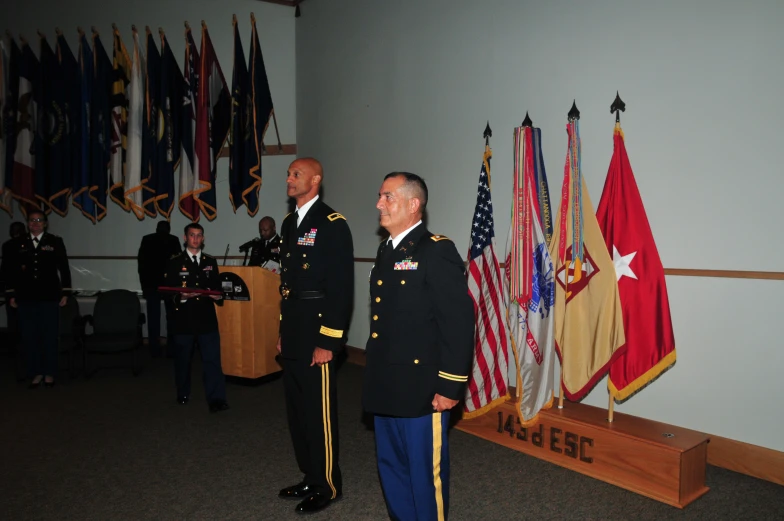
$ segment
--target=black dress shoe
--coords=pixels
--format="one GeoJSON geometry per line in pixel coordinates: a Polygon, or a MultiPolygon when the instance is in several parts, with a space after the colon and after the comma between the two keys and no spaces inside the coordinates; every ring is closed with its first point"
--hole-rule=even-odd
{"type": "Polygon", "coordinates": [[[179,396],[177,399],[178,403],[183,405],[188,403],[189,399],[189,397],[187,396],[179,396]]]}
{"type": "Polygon", "coordinates": [[[316,492],[309,496],[298,504],[295,509],[296,512],[302,514],[308,514],[318,512],[324,510],[334,502],[342,498],[342,494],[339,494],[333,499],[327,495],[319,492],[316,492]]]}
{"type": "Polygon", "coordinates": [[[50,388],[54,387],[55,383],[56,382],[52,381],[50,382],[44,382],[45,387],[50,388]]]}
{"type": "Polygon", "coordinates": [[[34,389],[40,387],[43,382],[41,381],[40,381],[36,383],[31,382],[28,386],[29,389],[34,389]]]}
{"type": "Polygon", "coordinates": [[[314,492],[304,481],[300,483],[283,489],[279,491],[278,497],[285,499],[303,499],[313,494],[314,492]]]}
{"type": "Polygon", "coordinates": [[[209,404],[209,410],[212,414],[213,413],[224,411],[230,409],[230,406],[225,402],[214,402],[209,404]]]}

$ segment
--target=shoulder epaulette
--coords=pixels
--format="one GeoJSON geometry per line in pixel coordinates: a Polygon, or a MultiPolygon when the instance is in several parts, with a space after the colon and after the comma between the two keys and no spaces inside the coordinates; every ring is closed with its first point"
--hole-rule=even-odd
{"type": "Polygon", "coordinates": [[[437,242],[443,240],[452,240],[448,237],[443,235],[434,235],[429,238],[435,242],[437,242]]]}
{"type": "Polygon", "coordinates": [[[283,221],[284,221],[291,215],[293,214],[290,212],[288,213],[284,216],[283,221]]]}
{"type": "Polygon", "coordinates": [[[336,212],[327,216],[327,217],[330,221],[334,221],[340,219],[346,220],[345,217],[341,214],[337,212],[336,212]]]}
{"type": "Polygon", "coordinates": [[[209,259],[215,258],[212,255],[204,253],[205,252],[202,252],[202,256],[204,256],[206,258],[211,258],[209,259]]]}

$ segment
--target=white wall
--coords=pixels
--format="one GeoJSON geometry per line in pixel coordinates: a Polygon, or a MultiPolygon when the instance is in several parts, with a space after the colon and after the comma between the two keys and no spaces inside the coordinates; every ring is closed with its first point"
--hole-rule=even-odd
{"type": "MultiPolygon", "coordinates": [[[[527,112],[542,131],[543,149],[552,193],[560,186],[566,146],[565,117],[575,97],[582,116],[583,169],[594,204],[598,202],[612,151],[613,118],[608,109],[617,89],[629,107],[622,117],[628,150],[665,268],[782,271],[782,245],[775,211],[784,183],[779,144],[784,136],[778,112],[784,79],[783,3],[774,0],[739,2],[707,0],[649,2],[616,0],[592,1],[399,1],[325,0],[304,3],[297,24],[297,140],[301,155],[316,155],[326,165],[326,202],[346,216],[354,235],[356,257],[373,257],[378,243],[375,200],[383,175],[397,169],[423,174],[430,186],[429,228],[454,238],[460,252],[466,252],[483,144],[482,133],[488,118],[494,131],[493,181],[496,228],[502,249],[510,221],[513,126],[519,125],[527,112]]],[[[652,385],[617,410],[784,451],[784,415],[777,399],[784,393],[782,341],[774,315],[780,308],[781,282],[668,277],[679,362],[652,385]]],[[[348,344],[363,348],[368,332],[368,263],[356,264],[356,301],[348,344]]],[[[591,405],[607,406],[604,381],[584,400],[591,405]]]]}
{"type": "MultiPolygon", "coordinates": [[[[112,22],[117,24],[127,48],[132,45],[131,25],[135,24],[141,33],[148,24],[156,37],[159,26],[166,31],[167,39],[181,68],[184,56],[184,21],[189,21],[197,46],[201,41],[201,20],[205,20],[229,89],[231,85],[233,50],[232,14],[237,14],[246,60],[249,53],[251,11],[255,14],[282,142],[286,144],[296,142],[295,57],[294,11],[290,8],[252,0],[229,0],[218,2],[211,0],[137,0],[130,2],[115,0],[68,2],[49,0],[25,0],[24,4],[4,2],[0,8],[0,21],[15,35],[23,34],[37,54],[38,48],[37,28],[45,32],[51,46],[56,42],[55,27],[62,29],[73,51],[78,49],[77,25],[89,33],[91,25],[97,27],[108,53],[112,47],[112,22]]],[[[231,254],[238,255],[237,246],[258,235],[258,220],[265,215],[272,215],[279,224],[288,210],[285,192],[285,173],[292,156],[264,157],[259,213],[252,219],[243,206],[234,215],[228,196],[228,158],[219,159],[217,178],[218,216],[212,223],[203,218],[199,221],[205,228],[206,252],[223,257],[227,243],[231,243],[231,254]]],[[[149,218],[139,222],[132,213],[125,213],[116,203],[108,202],[108,215],[94,226],[72,206],[65,218],[50,214],[50,231],[62,236],[70,256],[135,256],[142,236],[155,231],[155,221],[149,218]]],[[[135,260],[75,260],[71,262],[74,287],[88,289],[139,288],[135,260]]],[[[172,232],[180,236],[188,220],[176,209],[172,221],[172,232]]],[[[0,240],[8,239],[8,223],[13,220],[4,212],[0,212],[0,240]]],[[[274,129],[271,124],[266,139],[267,145],[276,144],[274,129]]],[[[14,217],[19,220],[22,214],[17,210],[14,217]]]]}

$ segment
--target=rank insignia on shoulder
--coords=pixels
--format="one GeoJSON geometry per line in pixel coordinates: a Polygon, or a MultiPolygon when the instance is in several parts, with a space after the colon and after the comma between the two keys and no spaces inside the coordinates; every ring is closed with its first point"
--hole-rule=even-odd
{"type": "Polygon", "coordinates": [[[334,221],[340,219],[346,220],[344,216],[341,214],[336,212],[331,214],[327,217],[330,221],[334,221]]]}
{"type": "Polygon", "coordinates": [[[447,237],[448,236],[440,235],[434,235],[430,237],[432,238],[430,239],[436,242],[443,240],[452,240],[447,237]]]}

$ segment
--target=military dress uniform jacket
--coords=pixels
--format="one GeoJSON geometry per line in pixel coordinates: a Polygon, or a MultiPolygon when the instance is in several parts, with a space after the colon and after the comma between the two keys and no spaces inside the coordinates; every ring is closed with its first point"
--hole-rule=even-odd
{"type": "Polygon", "coordinates": [[[280,236],[276,235],[268,242],[260,238],[256,239],[251,250],[248,266],[260,266],[270,260],[280,263],[280,236]]]}
{"type": "Polygon", "coordinates": [[[10,258],[8,268],[7,295],[21,301],[57,301],[71,290],[71,276],[66,249],[62,240],[59,236],[44,232],[41,237],[37,249],[29,233],[13,240],[12,245],[9,249],[10,258]]]}
{"type": "MultiPolygon", "coordinates": [[[[223,300],[215,300],[208,296],[198,296],[189,298],[183,301],[180,294],[173,295],[174,303],[171,321],[174,334],[203,334],[219,330],[215,305],[223,305],[223,300]]],[[[202,252],[199,267],[194,263],[187,250],[173,257],[169,262],[165,277],[165,285],[172,287],[185,287],[195,289],[221,290],[218,268],[215,258],[202,252]]]]}
{"type": "Polygon", "coordinates": [[[156,290],[159,286],[164,285],[164,278],[168,265],[169,260],[175,255],[182,251],[179,239],[172,234],[152,233],[144,236],[140,245],[138,252],[138,266],[137,268],[142,289],[145,290],[156,290]]]}
{"type": "Polygon", "coordinates": [[[363,407],[371,413],[400,417],[419,417],[433,412],[432,401],[435,394],[458,400],[463,398],[474,354],[474,306],[469,295],[463,262],[451,240],[431,233],[421,224],[406,235],[394,251],[386,253],[386,240],[380,247],[370,277],[371,315],[370,334],[366,347],[366,363],[363,394],[363,407]]]}
{"type": "Polygon", "coordinates": [[[280,252],[281,268],[281,353],[284,358],[311,361],[315,346],[335,352],[342,348],[344,334],[349,322],[353,299],[353,284],[354,272],[352,235],[345,218],[318,199],[304,216],[301,224],[297,226],[295,213],[289,214],[282,223],[280,252]]]}

